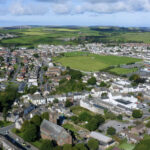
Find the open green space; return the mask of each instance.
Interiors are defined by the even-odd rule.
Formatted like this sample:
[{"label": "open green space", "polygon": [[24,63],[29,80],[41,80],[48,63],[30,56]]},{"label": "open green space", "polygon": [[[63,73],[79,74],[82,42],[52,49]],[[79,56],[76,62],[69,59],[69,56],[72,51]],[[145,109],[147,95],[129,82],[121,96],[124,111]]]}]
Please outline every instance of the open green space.
[{"label": "open green space", "polygon": [[4,121],[0,121],[0,128],[8,126],[12,124],[12,122]]},{"label": "open green space", "polygon": [[129,69],[123,68],[113,68],[115,69],[111,69],[108,71],[116,74],[119,75],[123,75],[136,72],[138,69],[136,68]]},{"label": "open green space", "polygon": [[63,125],[64,128],[69,130],[73,132],[77,132],[78,130],[71,124],[67,123]]},{"label": "open green space", "polygon": [[149,135],[145,135],[143,139],[144,140],[142,140],[135,146],[134,150],[149,150],[150,148],[150,136]]},{"label": "open green space", "polygon": [[[73,27],[75,28],[69,27],[32,27],[30,28],[25,28],[27,29],[22,28],[14,29],[0,29],[0,33],[10,33],[17,35],[18,37],[8,39],[4,39],[0,40],[0,45],[3,46],[18,46],[35,47],[40,44],[55,44],[53,45],[81,44],[85,43],[85,41],[89,43],[93,42],[116,43],[137,42],[146,43],[150,43],[150,34],[149,30],[147,30],[143,31],[142,29],[134,28],[122,28],[124,29],[117,27]],[[66,38],[73,38],[73,40],[66,40]]]},{"label": "open green space", "polygon": [[91,72],[96,71],[102,70],[111,66],[115,66],[123,64],[125,64],[134,63],[142,60],[134,58],[126,57],[115,56],[107,55],[100,55],[88,53],[82,52],[71,52],[69,53],[67,55],[67,53],[62,57],[54,58],[55,62],[61,63],[62,65],[67,67],[68,66],[73,69],[77,69],[78,70]]},{"label": "open green space", "polygon": [[79,115],[84,112],[90,113],[89,114],[94,116],[95,114],[92,112],[82,107],[78,106],[74,106],[70,108],[72,112],[76,115]]},{"label": "open green space", "polygon": [[131,144],[126,141],[122,143],[117,147],[120,148],[122,150],[133,150],[135,146],[134,144]]}]

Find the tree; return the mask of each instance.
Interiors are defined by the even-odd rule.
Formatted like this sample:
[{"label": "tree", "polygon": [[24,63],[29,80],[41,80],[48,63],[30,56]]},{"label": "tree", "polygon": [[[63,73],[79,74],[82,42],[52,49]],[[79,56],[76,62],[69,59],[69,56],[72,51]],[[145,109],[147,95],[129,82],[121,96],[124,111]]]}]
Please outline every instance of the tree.
[{"label": "tree", "polygon": [[40,125],[42,121],[42,118],[38,115],[36,115],[29,121],[34,124],[38,127],[40,127]]},{"label": "tree", "polygon": [[67,69],[69,69],[68,72],[68,73],[71,77],[71,79],[73,79],[80,80],[82,77],[82,73],[80,71],[71,69],[69,68]]},{"label": "tree", "polygon": [[105,115],[106,119],[111,119],[112,120],[116,119],[116,115],[113,113],[106,110],[105,111]]},{"label": "tree", "polygon": [[134,74],[130,76],[129,79],[131,81],[135,81],[139,79],[141,77],[139,75],[135,74]]},{"label": "tree", "polygon": [[96,83],[97,82],[95,77],[91,77],[88,81],[88,84],[91,85],[95,85]]},{"label": "tree", "polygon": [[44,71],[47,71],[48,67],[46,66],[44,66],[42,67]]},{"label": "tree", "polygon": [[79,118],[80,121],[89,121],[92,117],[89,113],[85,111],[85,112],[80,113]]},{"label": "tree", "polygon": [[53,101],[55,103],[59,103],[59,100],[55,98]]},{"label": "tree", "polygon": [[28,93],[33,94],[37,91],[37,86],[32,86],[28,88],[27,86],[25,90],[28,95]]},{"label": "tree", "polygon": [[140,110],[133,110],[132,115],[134,118],[141,118],[143,116],[143,112]]},{"label": "tree", "polygon": [[147,128],[150,128],[150,121],[148,121],[146,125]]},{"label": "tree", "polygon": [[5,122],[7,119],[7,108],[5,106],[3,109],[3,116]]},{"label": "tree", "polygon": [[40,150],[54,150],[54,146],[52,142],[53,141],[48,140],[44,140],[43,139],[42,144],[40,148]]},{"label": "tree", "polygon": [[3,62],[4,60],[4,59],[1,55],[0,57],[0,62]]},{"label": "tree", "polygon": [[100,125],[105,122],[105,119],[100,115],[95,115],[93,118],[91,115],[88,117],[88,121],[87,119],[88,123],[86,124],[86,128],[91,131],[92,131],[96,130],[99,126]]},{"label": "tree", "polygon": [[42,120],[47,119],[45,120],[49,120],[49,113],[48,112],[44,112],[41,116]]},{"label": "tree", "polygon": [[110,135],[115,135],[116,133],[116,129],[112,127],[109,127],[107,130],[107,134]]},{"label": "tree", "polygon": [[63,146],[63,150],[72,150],[72,145],[70,144],[64,144]]},{"label": "tree", "polygon": [[66,100],[65,105],[65,107],[69,107],[73,105],[73,104],[70,100]]},{"label": "tree", "polygon": [[73,116],[70,118],[71,120],[72,121],[76,124],[80,122],[78,117],[77,116]]},{"label": "tree", "polygon": [[99,124],[98,120],[94,118],[92,118],[88,123],[87,125],[86,123],[86,128],[91,131],[94,131],[98,128]]},{"label": "tree", "polygon": [[36,58],[39,58],[39,55],[37,53],[35,54],[32,55]]},{"label": "tree", "polygon": [[56,150],[62,150],[64,149],[60,146],[57,146],[53,149]]},{"label": "tree", "polygon": [[145,81],[145,79],[144,78],[140,78],[140,76],[136,74],[132,74],[134,75],[130,76],[129,80],[134,82],[132,82],[133,87],[135,84],[135,86],[139,84],[140,83],[144,83]]},{"label": "tree", "polygon": [[123,118],[123,117],[120,113],[117,117],[118,120],[122,120]]},{"label": "tree", "polygon": [[85,147],[84,143],[78,143],[80,144],[76,144],[75,147],[77,150],[87,150],[86,145]]},{"label": "tree", "polygon": [[24,132],[30,123],[28,120],[25,120],[21,128],[21,132]]},{"label": "tree", "polygon": [[101,98],[106,99],[104,98],[108,98],[108,94],[106,93],[102,93],[101,96]]},{"label": "tree", "polygon": [[100,87],[106,87],[107,85],[103,80],[100,84]]},{"label": "tree", "polygon": [[91,150],[98,150],[99,146],[99,142],[95,139],[94,140],[93,138],[89,140],[87,144],[88,148]]},{"label": "tree", "polygon": [[30,123],[23,133],[23,139],[28,142],[33,142],[37,139],[38,135],[37,129],[35,125]]}]

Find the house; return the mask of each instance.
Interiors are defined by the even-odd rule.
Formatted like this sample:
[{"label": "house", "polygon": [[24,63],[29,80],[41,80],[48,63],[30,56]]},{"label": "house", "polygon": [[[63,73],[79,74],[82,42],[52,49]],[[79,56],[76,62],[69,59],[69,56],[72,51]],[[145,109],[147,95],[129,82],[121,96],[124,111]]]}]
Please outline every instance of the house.
[{"label": "house", "polygon": [[114,145],[115,143],[112,138],[109,137],[101,133],[97,132],[91,132],[90,135],[90,137],[95,139],[99,141],[99,144],[102,149],[105,149],[109,147]]},{"label": "house", "polygon": [[23,120],[22,118],[18,118],[20,119],[16,120],[15,124],[15,128],[20,130],[24,121]]},{"label": "house", "polygon": [[22,98],[24,99],[24,102],[30,102],[35,105],[39,105],[46,104],[46,99],[41,96],[39,92],[34,93],[32,96],[31,94],[23,96]]},{"label": "house", "polygon": [[25,87],[27,85],[23,82],[21,82],[18,88],[18,93],[24,93]]},{"label": "house", "polygon": [[48,68],[48,71],[46,73],[47,76],[56,77],[61,75],[61,70],[58,68],[54,67],[52,68]]},{"label": "house", "polygon": [[90,111],[94,112],[95,113],[104,114],[104,110],[106,109],[108,109],[99,104],[96,103],[98,102],[91,100],[86,99],[84,100],[80,100],[80,106],[89,110]]},{"label": "house", "polygon": [[23,110],[24,110],[23,114],[24,116],[28,115],[31,111],[35,109],[35,106],[32,104],[27,104],[25,105]]},{"label": "house", "polygon": [[42,123],[41,122],[40,131],[42,139],[45,139],[54,140],[58,143],[57,144],[61,146],[65,144],[72,144],[72,138],[71,136],[65,129],[58,125],[44,119]]},{"label": "house", "polygon": [[75,100],[79,100],[87,98],[86,97],[84,94],[80,93],[74,93],[73,99]]}]

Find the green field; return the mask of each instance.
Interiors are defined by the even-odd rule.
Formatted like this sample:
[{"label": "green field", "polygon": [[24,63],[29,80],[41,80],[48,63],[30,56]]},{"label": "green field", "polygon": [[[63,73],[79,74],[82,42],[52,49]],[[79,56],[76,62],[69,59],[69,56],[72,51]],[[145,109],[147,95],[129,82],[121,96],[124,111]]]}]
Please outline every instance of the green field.
[{"label": "green field", "polygon": [[4,121],[0,121],[0,128],[3,127],[4,127],[8,126],[12,124],[12,122]]},{"label": "green field", "polygon": [[121,143],[118,147],[122,150],[133,150],[135,146],[134,144],[130,144],[126,142]]},{"label": "green field", "polygon": [[124,75],[135,72],[139,69],[135,68],[129,69],[121,68],[113,68],[115,69],[111,69],[108,71],[119,75]]},{"label": "green field", "polygon": [[71,112],[78,116],[79,115],[84,112],[86,112],[93,116],[94,116],[94,113],[82,107],[78,106],[75,106],[71,107]]},{"label": "green field", "polygon": [[[135,42],[150,43],[150,34],[149,30],[145,31],[140,30],[142,29],[132,28],[126,28],[124,29],[117,27],[70,27],[30,27],[32,28],[24,29],[0,29],[0,33],[8,33],[18,35],[18,37],[17,38],[7,39],[0,40],[0,45],[3,46],[18,46],[35,47],[40,44],[55,44],[53,45],[81,44],[85,43],[85,41],[89,43],[96,42],[110,43],[114,43]],[[66,41],[65,42],[65,38],[72,38],[75,40]]]},{"label": "green field", "polygon": [[108,56],[92,54],[88,53],[78,52],[72,52],[64,54],[64,57],[61,57],[55,58],[55,62],[61,63],[64,66],[68,66],[74,69],[90,72],[102,70],[108,67],[112,66],[116,66],[116,65],[132,63],[136,62],[141,61],[141,60],[134,58],[125,57],[113,56]]},{"label": "green field", "polygon": [[54,28],[38,27],[40,28],[22,29],[18,29],[4,30],[0,30],[0,33],[10,33],[18,35],[18,37],[17,38],[7,39],[0,40],[0,45],[5,46],[22,46],[31,47],[35,47],[40,44],[52,44],[57,45],[62,44],[60,45],[69,44],[78,44],[78,42],[74,41],[64,41],[65,38],[70,38],[74,37],[75,38],[81,36],[97,36],[99,35],[97,31],[93,31],[88,28],[71,29],[67,28]]}]

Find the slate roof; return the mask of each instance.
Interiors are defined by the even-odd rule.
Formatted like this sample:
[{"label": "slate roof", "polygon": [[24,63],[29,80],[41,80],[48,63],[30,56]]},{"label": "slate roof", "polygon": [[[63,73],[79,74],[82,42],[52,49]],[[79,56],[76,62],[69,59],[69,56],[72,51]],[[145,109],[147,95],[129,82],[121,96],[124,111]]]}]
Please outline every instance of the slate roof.
[{"label": "slate roof", "polygon": [[48,121],[44,119],[40,127],[42,133],[46,135],[46,136],[50,136],[51,137],[55,140],[57,141],[61,138],[64,139],[68,137],[69,135],[66,130],[62,127],[58,125],[53,123],[53,122]]}]

